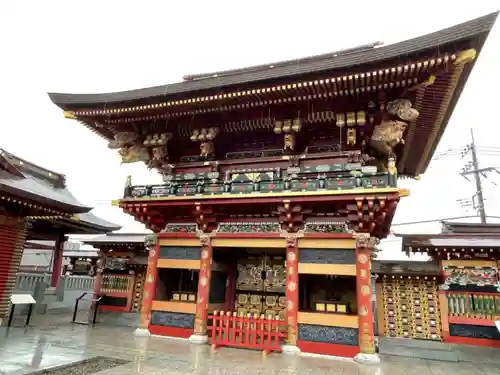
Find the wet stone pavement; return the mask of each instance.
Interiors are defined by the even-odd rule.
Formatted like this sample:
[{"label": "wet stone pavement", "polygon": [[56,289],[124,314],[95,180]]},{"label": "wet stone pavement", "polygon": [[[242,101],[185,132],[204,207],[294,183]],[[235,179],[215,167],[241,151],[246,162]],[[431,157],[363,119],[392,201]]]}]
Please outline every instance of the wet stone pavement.
[{"label": "wet stone pavement", "polygon": [[[380,366],[363,366],[353,362],[332,359],[288,356],[273,353],[263,359],[260,352],[226,348],[220,349],[213,354],[207,346],[190,345],[187,341],[157,337],[146,338],[133,336],[131,328],[115,327],[73,325],[66,320],[56,320],[33,324],[35,328],[0,328],[0,375],[12,375],[38,373],[67,375],[68,374],[81,375],[85,374],[116,375],[138,374],[161,375],[165,374],[182,375],[334,375],[430,375],[476,375],[481,374],[500,375],[500,366],[492,364],[463,362],[458,364],[393,357],[383,358]],[[65,372],[63,367],[72,363],[71,372]],[[57,372],[41,370],[59,368]],[[82,365],[74,364],[83,361]]]}]

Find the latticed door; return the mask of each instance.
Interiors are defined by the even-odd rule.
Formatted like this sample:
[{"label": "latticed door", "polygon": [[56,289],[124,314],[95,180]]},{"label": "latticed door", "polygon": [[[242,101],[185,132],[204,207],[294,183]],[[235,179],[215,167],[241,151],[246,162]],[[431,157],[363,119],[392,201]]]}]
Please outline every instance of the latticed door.
[{"label": "latticed door", "polygon": [[435,340],[441,340],[441,324],[438,293],[438,286],[436,281],[417,279],[406,279],[383,279],[383,286],[384,319],[386,336],[391,337],[398,337]]}]

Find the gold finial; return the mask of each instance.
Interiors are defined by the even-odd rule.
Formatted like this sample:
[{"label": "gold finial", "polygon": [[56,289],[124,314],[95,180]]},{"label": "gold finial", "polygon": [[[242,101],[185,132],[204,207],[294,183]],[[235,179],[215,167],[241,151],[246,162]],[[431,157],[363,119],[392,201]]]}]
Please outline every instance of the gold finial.
[{"label": "gold finial", "polygon": [[456,58],[454,62],[454,65],[461,65],[466,64],[471,62],[475,59],[477,55],[477,51],[474,48],[466,50],[460,52],[456,54]]},{"label": "gold finial", "polygon": [[75,112],[73,111],[64,111],[63,114],[65,118],[70,119],[76,119]]},{"label": "gold finial", "polygon": [[420,180],[421,178],[421,176],[419,175],[417,175],[413,178],[416,180]]},{"label": "gold finial", "polygon": [[397,169],[395,159],[391,157],[391,158],[388,159],[388,164],[387,169],[388,173],[392,175],[396,175],[397,173]]}]

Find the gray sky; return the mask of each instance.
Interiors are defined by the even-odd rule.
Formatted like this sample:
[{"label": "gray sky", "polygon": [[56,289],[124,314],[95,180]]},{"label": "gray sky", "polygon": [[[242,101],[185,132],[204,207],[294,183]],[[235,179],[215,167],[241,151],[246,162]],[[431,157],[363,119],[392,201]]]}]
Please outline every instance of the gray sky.
[{"label": "gray sky", "polygon": [[[96,206],[94,213],[110,221],[124,225],[123,231],[143,231],[143,226],[110,205],[111,200],[121,197],[126,176],[132,173],[134,184],[153,183],[160,180],[157,174],[148,171],[144,165],[121,165],[116,152],[108,149],[106,142],[76,122],[64,119],[60,110],[52,104],[46,94],[50,91],[79,93],[106,92],[146,87],[179,81],[184,74],[221,70],[318,54],[381,40],[388,44],[430,32],[483,15],[496,10],[493,1],[476,1],[463,7],[445,2],[423,0],[405,5],[400,1],[255,1],[170,1],[88,0],[84,2],[52,0],[0,1],[1,90],[0,94],[2,113],[0,147],[52,170],[66,174],[70,189],[80,201]],[[497,149],[482,149],[480,160],[482,166],[500,166],[500,155],[498,115],[494,109],[499,103],[500,25],[491,34],[441,142],[439,151],[469,143],[469,128],[473,126],[478,145]],[[465,211],[455,200],[474,194],[474,186],[457,175],[466,160],[456,156],[434,161],[420,181],[401,181],[400,186],[411,188],[411,196],[400,203],[394,223],[464,215]],[[497,188],[490,182],[485,184],[489,215],[499,215]],[[392,227],[397,232],[439,232],[439,224]],[[398,240],[389,239],[384,242],[383,258],[401,258]],[[490,178],[500,184],[500,176]]]}]

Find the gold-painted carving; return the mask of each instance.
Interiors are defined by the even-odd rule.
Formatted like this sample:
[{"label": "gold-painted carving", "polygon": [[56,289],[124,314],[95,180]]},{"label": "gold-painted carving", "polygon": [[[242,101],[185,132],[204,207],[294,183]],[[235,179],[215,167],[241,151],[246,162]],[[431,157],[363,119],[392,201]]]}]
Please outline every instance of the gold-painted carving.
[{"label": "gold-painted carving", "polygon": [[63,112],[64,118],[71,119],[76,119],[76,116],[74,111],[65,111]]},{"label": "gold-painted carving", "polygon": [[217,136],[220,132],[220,129],[216,127],[212,127],[208,128],[196,129],[191,133],[190,139],[195,142],[200,141],[200,156],[207,158],[214,156],[215,149],[214,146],[214,141]]},{"label": "gold-painted carving", "polygon": [[369,233],[356,233],[355,232],[354,237],[356,241],[356,247],[359,248],[367,248],[371,249],[375,247],[380,241],[379,239],[375,237],[371,237]]},{"label": "gold-painted carving", "polygon": [[368,263],[369,258],[368,257],[366,254],[359,254],[358,257],[358,261],[360,264],[364,264]]},{"label": "gold-painted carving", "polygon": [[356,117],[355,112],[348,112],[346,115],[346,125],[348,126],[352,126],[356,125]]},{"label": "gold-painted carving", "polygon": [[404,134],[409,122],[415,121],[419,115],[418,110],[412,108],[412,103],[406,99],[397,99],[386,104],[386,112],[381,123],[375,127],[369,142],[370,147],[374,157],[378,160],[380,169],[385,172],[388,158],[395,157],[393,150],[400,143],[404,144]]},{"label": "gold-painted carving", "polygon": [[354,128],[349,128],[347,131],[347,142],[346,140],[347,145],[354,146],[356,143],[356,129]]},{"label": "gold-painted carving", "polygon": [[284,145],[283,149],[286,151],[288,150],[290,151],[294,151],[295,147],[295,140],[296,142],[295,134],[292,133],[288,133],[284,135]]},{"label": "gold-painted carving", "polygon": [[358,126],[362,126],[366,124],[366,116],[365,111],[358,111],[356,114],[356,123]]},{"label": "gold-painted carving", "polygon": [[434,75],[430,75],[426,80],[422,81],[422,82],[408,88],[408,91],[414,91],[418,89],[427,87],[434,84],[437,77]]},{"label": "gold-painted carving", "polygon": [[140,162],[149,162],[149,155],[148,150],[136,144],[131,146],[124,146],[118,151],[121,157],[122,164],[126,164]]},{"label": "gold-painted carving", "polygon": [[371,290],[370,286],[366,285],[363,285],[361,288],[361,293],[363,296],[367,296],[370,295],[371,291]]},{"label": "gold-painted carving", "polygon": [[456,58],[454,62],[454,65],[462,65],[474,61],[477,55],[477,51],[474,49],[469,49],[460,52],[456,54]]},{"label": "gold-painted carving", "polygon": [[288,290],[293,292],[294,291],[295,291],[297,286],[295,282],[291,281],[288,284]]},{"label": "gold-painted carving", "polygon": [[368,309],[365,305],[361,306],[359,310],[359,314],[364,317],[368,315]]}]

